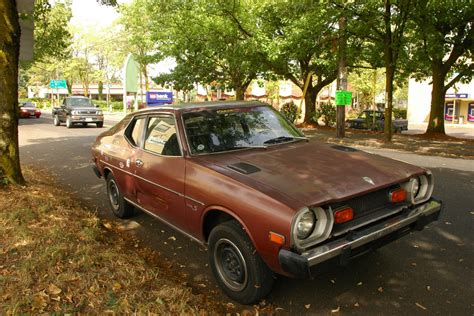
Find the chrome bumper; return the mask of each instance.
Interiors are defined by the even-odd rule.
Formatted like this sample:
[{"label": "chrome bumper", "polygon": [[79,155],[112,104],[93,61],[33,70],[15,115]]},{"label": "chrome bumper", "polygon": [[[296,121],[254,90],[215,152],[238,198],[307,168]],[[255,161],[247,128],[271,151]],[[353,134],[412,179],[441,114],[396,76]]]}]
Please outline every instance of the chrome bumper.
[{"label": "chrome bumper", "polygon": [[282,266],[283,270],[293,275],[306,277],[311,275],[310,270],[316,266],[329,260],[339,257],[341,263],[345,263],[358,252],[361,248],[384,239],[388,240],[380,245],[382,245],[399,238],[409,232],[415,230],[420,230],[429,223],[438,219],[442,206],[442,202],[432,199],[427,202],[415,208],[406,210],[399,215],[390,219],[363,229],[348,233],[348,235],[320,246],[307,250],[299,255],[287,250],[281,250],[279,254],[279,259]]}]

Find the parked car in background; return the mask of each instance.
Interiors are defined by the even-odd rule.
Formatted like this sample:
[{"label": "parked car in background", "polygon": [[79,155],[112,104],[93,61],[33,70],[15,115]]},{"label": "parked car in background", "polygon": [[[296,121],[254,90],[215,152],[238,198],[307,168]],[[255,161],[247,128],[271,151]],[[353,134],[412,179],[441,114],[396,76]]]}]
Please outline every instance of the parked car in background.
[{"label": "parked car in background", "polygon": [[[355,119],[347,120],[346,124],[348,128],[361,129],[384,131],[385,117],[384,111],[365,110]],[[405,131],[403,130],[408,130],[408,121],[404,119],[392,118],[392,129],[395,133]],[[374,115],[375,117],[375,126],[374,123]]]},{"label": "parked car in background", "polygon": [[442,204],[431,196],[434,185],[432,172],[422,168],[343,146],[326,144],[310,140],[270,106],[256,102],[216,102],[166,106],[137,111],[127,116],[114,127],[98,136],[92,147],[92,158],[96,175],[106,180],[106,190],[111,210],[119,218],[132,216],[136,207],[158,218],[189,237],[208,246],[210,265],[218,284],[229,297],[243,304],[255,303],[269,293],[274,281],[274,274],[307,278],[316,275],[322,265],[348,264],[352,258],[397,239],[438,219]]},{"label": "parked car in background", "polygon": [[70,97],[66,97],[60,107],[54,107],[52,111],[53,124],[58,127],[61,123],[65,123],[67,128],[70,128],[77,124],[80,124],[86,126],[90,123],[95,124],[99,128],[103,127],[104,118],[102,110],[98,109],[89,98],[81,96],[74,96]]},{"label": "parked car in background", "polygon": [[25,118],[34,117],[39,118],[41,115],[41,109],[37,108],[35,104],[31,102],[23,102],[19,103],[19,114],[20,118]]}]

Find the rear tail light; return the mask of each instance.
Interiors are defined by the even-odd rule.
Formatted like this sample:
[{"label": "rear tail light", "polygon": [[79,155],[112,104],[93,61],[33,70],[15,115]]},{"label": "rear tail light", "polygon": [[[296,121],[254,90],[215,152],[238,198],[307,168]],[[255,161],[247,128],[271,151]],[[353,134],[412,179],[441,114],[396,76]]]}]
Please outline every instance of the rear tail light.
[{"label": "rear tail light", "polygon": [[389,194],[389,199],[392,203],[396,203],[405,201],[407,197],[407,194],[406,190],[402,188],[397,188],[399,189],[392,190]]},{"label": "rear tail light", "polygon": [[334,220],[335,224],[337,224],[347,222],[353,219],[353,209],[349,207],[344,207],[344,208],[337,210],[334,213]]}]

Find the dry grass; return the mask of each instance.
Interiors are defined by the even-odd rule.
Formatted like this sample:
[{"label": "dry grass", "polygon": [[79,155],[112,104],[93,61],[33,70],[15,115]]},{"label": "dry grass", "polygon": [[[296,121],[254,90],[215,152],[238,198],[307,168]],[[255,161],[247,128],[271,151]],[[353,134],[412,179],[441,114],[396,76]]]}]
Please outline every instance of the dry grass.
[{"label": "dry grass", "polygon": [[222,313],[200,295],[194,295],[191,290],[172,278],[168,277],[164,268],[149,262],[157,256],[129,246],[126,238],[110,231],[110,224],[103,225],[97,216],[81,208],[63,191],[50,185],[51,181],[46,174],[38,175],[24,169],[29,185],[23,188],[13,186],[0,188],[0,284],[0,314],[83,313],[193,314]]}]

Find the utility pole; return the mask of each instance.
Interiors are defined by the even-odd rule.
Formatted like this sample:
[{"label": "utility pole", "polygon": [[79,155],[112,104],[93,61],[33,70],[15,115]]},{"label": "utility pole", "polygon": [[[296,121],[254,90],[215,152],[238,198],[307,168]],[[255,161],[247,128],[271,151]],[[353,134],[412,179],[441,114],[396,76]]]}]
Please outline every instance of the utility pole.
[{"label": "utility pole", "polygon": [[[345,36],[346,20],[344,16],[339,19],[339,28],[338,51],[338,66],[337,89],[339,91],[347,91],[347,71],[346,48],[347,45]],[[338,138],[345,138],[345,104],[339,104],[336,102],[337,115],[336,118],[336,129]]]}]

